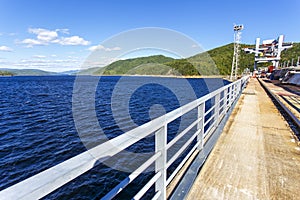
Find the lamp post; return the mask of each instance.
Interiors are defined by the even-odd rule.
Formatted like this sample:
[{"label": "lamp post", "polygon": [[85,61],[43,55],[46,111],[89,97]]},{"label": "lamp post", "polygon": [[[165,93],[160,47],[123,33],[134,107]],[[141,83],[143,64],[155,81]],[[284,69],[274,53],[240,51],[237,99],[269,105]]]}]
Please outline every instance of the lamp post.
[{"label": "lamp post", "polygon": [[234,25],[233,29],[234,31],[234,51],[232,65],[230,80],[236,80],[237,78],[238,68],[239,56],[240,48],[241,36],[241,32],[244,28],[244,26],[242,25]]}]

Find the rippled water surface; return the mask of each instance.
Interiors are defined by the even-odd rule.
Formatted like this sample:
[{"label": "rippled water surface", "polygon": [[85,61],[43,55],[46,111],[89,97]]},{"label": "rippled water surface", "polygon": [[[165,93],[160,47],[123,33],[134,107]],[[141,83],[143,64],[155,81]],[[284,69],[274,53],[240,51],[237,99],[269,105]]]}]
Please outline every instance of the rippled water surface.
[{"label": "rippled water surface", "polygon": [[[74,88],[75,76],[39,76],[35,77],[0,77],[0,191],[82,152],[86,150],[86,145],[94,146],[102,142],[101,138],[93,137],[96,128],[91,124],[76,125],[85,132],[79,135],[75,125],[72,109],[72,94],[80,91],[80,97],[89,98],[88,87],[96,82],[94,97],[91,104],[96,116],[105,138],[113,138],[158,116],[175,109],[186,103],[194,100],[194,96],[198,98],[223,85],[223,81],[219,79],[188,79],[141,77],[103,77],[98,81],[99,77],[84,77],[79,80],[81,88]],[[87,199],[100,198],[129,173],[119,171],[113,166],[107,166],[103,164],[99,164],[91,170],[44,198],[47,199]],[[128,150],[134,152],[153,151],[153,138],[149,137]],[[125,193],[120,194],[119,198],[129,197],[145,178],[150,172],[138,178]],[[175,135],[180,129],[181,118],[169,125],[168,130]],[[94,122],[84,112],[86,105],[75,107],[83,110],[78,120],[85,120],[91,123]],[[117,159],[114,166],[128,165],[128,158]],[[81,143],[82,135],[88,134],[93,136],[84,138],[85,144]],[[194,94],[190,95],[190,90],[186,87],[191,87]],[[130,97],[127,101],[123,102],[126,96]],[[135,89],[130,92],[129,88]],[[192,119],[195,114],[191,113]],[[172,138],[171,134],[168,139]]]}]

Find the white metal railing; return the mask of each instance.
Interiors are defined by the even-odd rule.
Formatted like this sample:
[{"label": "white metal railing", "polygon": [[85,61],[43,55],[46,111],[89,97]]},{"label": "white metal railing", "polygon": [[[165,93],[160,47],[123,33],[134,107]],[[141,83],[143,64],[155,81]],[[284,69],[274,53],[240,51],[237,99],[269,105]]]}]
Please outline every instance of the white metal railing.
[{"label": "white metal railing", "polygon": [[[250,77],[244,77],[183,106],[149,122],[95,147],[61,163],[42,172],[1,191],[0,192],[0,199],[38,199],[43,197],[67,183],[86,172],[94,167],[97,161],[103,161],[111,157],[135,143],[155,132],[155,152],[152,156],[108,193],[102,199],[111,199],[119,193],[138,176],[150,166],[155,164],[155,172],[153,176],[134,197],[134,199],[139,199],[147,192],[149,188],[155,185],[155,194],[152,199],[166,199],[166,188],[191,155],[193,154],[196,149],[202,150],[206,139],[212,135],[222,118],[227,112],[242,91]],[[188,126],[180,133],[174,137],[171,141],[167,142],[167,127],[169,123],[189,112],[194,109],[197,109],[197,119]],[[168,159],[167,152],[178,141],[185,136],[191,129],[196,127],[197,131],[188,139],[172,157]],[[196,142],[171,175],[167,178],[167,169],[196,139]],[[205,111],[205,103],[211,99],[215,99],[209,110]],[[210,115],[209,119],[204,119]]]}]

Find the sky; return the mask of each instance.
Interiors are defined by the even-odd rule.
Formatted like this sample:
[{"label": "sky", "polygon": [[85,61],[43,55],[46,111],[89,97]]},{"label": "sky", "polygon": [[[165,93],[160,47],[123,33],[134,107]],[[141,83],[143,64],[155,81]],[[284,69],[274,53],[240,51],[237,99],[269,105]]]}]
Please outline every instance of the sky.
[{"label": "sky", "polygon": [[79,69],[82,64],[93,51],[100,50],[107,52],[119,51],[122,47],[116,45],[107,47],[102,43],[123,32],[144,27],[157,27],[176,31],[194,40],[205,50],[212,49],[233,42],[233,24],[244,24],[244,29],[242,33],[242,43],[253,44],[257,36],[263,39],[275,39],[281,34],[285,34],[285,42],[300,42],[300,19],[299,15],[300,5],[300,0],[249,0],[245,1],[241,0],[207,0],[203,1],[199,0],[153,0],[149,1],[123,0],[0,0],[0,68],[37,69],[60,72]]}]

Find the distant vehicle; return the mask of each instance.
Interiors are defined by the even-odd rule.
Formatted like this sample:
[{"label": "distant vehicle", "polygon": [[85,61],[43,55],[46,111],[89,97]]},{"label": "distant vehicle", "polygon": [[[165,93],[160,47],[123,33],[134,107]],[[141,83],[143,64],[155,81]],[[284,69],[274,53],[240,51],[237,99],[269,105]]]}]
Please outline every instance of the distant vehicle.
[{"label": "distant vehicle", "polygon": [[269,66],[268,67],[268,73],[272,73],[275,68],[276,67],[271,65]]},{"label": "distant vehicle", "polygon": [[266,74],[265,70],[262,70],[260,74],[260,78],[266,78]]}]

